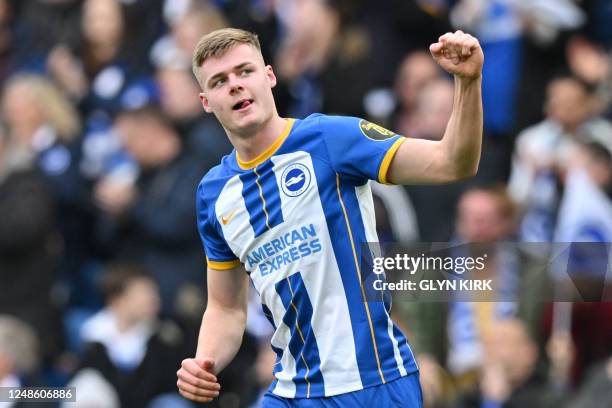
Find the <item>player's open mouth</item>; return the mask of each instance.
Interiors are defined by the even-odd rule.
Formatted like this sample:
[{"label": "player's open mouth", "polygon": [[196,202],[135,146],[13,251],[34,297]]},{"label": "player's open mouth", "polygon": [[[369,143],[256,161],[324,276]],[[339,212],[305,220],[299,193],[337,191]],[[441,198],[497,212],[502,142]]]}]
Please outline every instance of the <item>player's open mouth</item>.
[{"label": "player's open mouth", "polygon": [[232,107],[233,110],[242,110],[247,108],[253,103],[253,99],[245,99],[241,100]]}]

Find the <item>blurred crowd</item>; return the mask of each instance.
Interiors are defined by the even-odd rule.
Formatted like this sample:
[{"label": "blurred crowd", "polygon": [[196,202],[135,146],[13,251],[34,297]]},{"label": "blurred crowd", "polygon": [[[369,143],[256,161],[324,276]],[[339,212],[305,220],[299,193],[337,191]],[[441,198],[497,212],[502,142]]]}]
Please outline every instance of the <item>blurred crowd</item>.
[{"label": "blurred crowd", "polygon": [[[0,386],[78,386],[79,407],[191,407],[176,392],[176,372],[182,359],[194,354],[201,316],[206,303],[206,265],[195,222],[195,188],[203,175],[232,149],[215,117],[203,113],[198,97],[199,87],[191,72],[191,53],[202,34],[230,25],[258,33],[265,60],[273,66],[280,83],[274,90],[280,115],[301,118],[315,112],[363,117],[411,138],[441,139],[453,105],[453,81],[430,58],[427,46],[447,31],[461,29],[478,37],[485,53],[483,80],[485,135],[479,174],[472,180],[445,186],[374,186],[378,233],[382,241],[522,243],[589,242],[601,244],[610,253],[612,223],[612,2],[603,0],[0,0]],[[555,274],[553,262],[547,268],[529,267],[542,262],[542,253],[524,248],[498,253],[486,273],[511,275],[513,302],[395,303],[395,318],[407,333],[420,365],[426,407],[612,407],[612,302],[549,303],[541,300]],[[254,297],[242,349],[236,359],[219,377],[223,393],[211,406],[253,407],[272,379],[274,356],[268,344],[271,330]],[[611,299],[604,283],[600,298]]]}]

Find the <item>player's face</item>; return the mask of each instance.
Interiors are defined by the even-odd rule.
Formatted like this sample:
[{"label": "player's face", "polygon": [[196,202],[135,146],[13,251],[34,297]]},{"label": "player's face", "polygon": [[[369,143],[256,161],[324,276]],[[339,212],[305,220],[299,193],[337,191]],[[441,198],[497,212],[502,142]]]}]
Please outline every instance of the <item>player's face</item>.
[{"label": "player's face", "polygon": [[204,110],[214,113],[225,129],[231,132],[242,134],[250,132],[256,132],[259,126],[271,118],[275,111],[274,101],[271,90],[276,84],[276,78],[270,66],[266,66],[260,53],[255,47],[245,44],[240,44],[228,50],[224,55],[217,58],[209,58],[202,64],[200,71],[203,82],[203,91],[200,96]]}]

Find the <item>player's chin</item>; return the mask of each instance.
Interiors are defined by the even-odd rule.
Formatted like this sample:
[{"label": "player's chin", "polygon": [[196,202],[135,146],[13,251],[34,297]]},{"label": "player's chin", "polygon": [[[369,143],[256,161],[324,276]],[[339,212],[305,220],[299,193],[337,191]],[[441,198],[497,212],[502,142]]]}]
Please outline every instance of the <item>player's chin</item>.
[{"label": "player's chin", "polygon": [[234,121],[235,127],[241,130],[248,130],[256,128],[260,125],[262,121],[261,117],[254,112],[250,112],[250,113],[236,117],[234,117]]}]

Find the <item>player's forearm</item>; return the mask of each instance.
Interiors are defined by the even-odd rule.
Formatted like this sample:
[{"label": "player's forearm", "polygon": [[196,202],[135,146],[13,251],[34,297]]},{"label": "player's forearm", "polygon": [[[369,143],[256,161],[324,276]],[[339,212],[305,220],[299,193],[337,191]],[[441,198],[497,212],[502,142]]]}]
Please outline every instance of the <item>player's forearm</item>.
[{"label": "player's forearm", "polygon": [[214,371],[215,375],[222,370],[229,364],[236,354],[241,344],[246,322],[246,311],[240,310],[226,309],[209,304],[204,314],[199,334],[196,358],[212,357],[215,360]]},{"label": "player's forearm", "polygon": [[455,77],[455,88],[452,114],[449,120],[442,142],[444,151],[445,161],[449,166],[449,172],[454,179],[461,179],[475,175],[477,171],[480,158],[483,128],[483,115],[481,86],[483,78],[471,79]]}]

